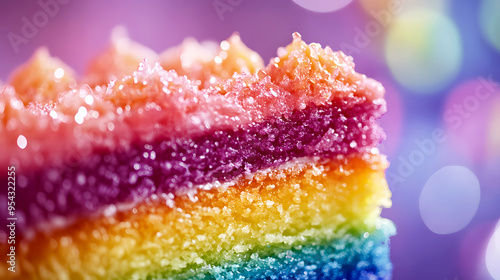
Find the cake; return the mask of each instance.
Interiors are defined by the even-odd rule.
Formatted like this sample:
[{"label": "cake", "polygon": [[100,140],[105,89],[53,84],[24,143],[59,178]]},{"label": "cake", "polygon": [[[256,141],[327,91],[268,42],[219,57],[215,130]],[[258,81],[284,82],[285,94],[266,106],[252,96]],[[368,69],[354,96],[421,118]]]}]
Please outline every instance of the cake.
[{"label": "cake", "polygon": [[[355,72],[352,57],[315,43],[307,44],[294,32],[292,44],[278,49],[278,55],[265,66],[261,57],[243,44],[237,34],[218,44],[188,39],[179,46],[159,54],[123,36],[115,36],[110,47],[92,61],[85,75],[77,79],[73,70],[44,49],[39,49],[28,62],[17,69],[8,82],[0,87],[0,145],[4,147],[0,159],[2,167],[15,167],[15,199],[4,191],[0,195],[2,205],[15,200],[15,208],[1,207],[2,220],[15,217],[15,244],[6,242],[10,228],[0,228],[2,252],[15,249],[15,270],[4,260],[0,265],[1,279],[390,279],[392,267],[389,257],[389,238],[396,233],[392,222],[380,216],[382,207],[391,207],[390,193],[384,174],[388,164],[376,147],[385,135],[376,120],[386,111],[382,84]],[[6,170],[0,176],[7,182]]]}]

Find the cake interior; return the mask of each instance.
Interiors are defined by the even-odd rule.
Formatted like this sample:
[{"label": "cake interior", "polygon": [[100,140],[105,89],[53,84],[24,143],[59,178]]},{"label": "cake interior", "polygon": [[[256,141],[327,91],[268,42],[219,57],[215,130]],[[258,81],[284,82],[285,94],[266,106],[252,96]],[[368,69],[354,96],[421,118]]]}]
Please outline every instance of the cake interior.
[{"label": "cake interior", "polygon": [[[126,278],[131,279],[147,279],[151,277],[172,277],[196,272],[224,270],[248,261],[249,269],[264,269],[274,257],[281,266],[289,263],[280,257],[284,254],[293,254],[297,260],[303,257],[311,261],[314,255],[326,267],[344,254],[348,254],[343,261],[338,262],[338,271],[348,271],[347,266],[357,265],[364,267],[363,259],[372,255],[365,255],[369,248],[375,250],[370,254],[387,251],[387,245],[380,236],[388,236],[392,231],[390,223],[380,218],[381,205],[390,207],[390,196],[384,176],[385,160],[380,156],[373,155],[330,160],[320,159],[316,162],[310,159],[285,164],[279,168],[256,172],[251,176],[242,176],[233,182],[216,186],[207,186],[193,195],[156,197],[146,202],[140,203],[128,211],[118,211],[113,207],[107,209],[101,217],[84,219],[69,227],[45,235],[42,233],[23,243],[25,254],[18,255],[28,275],[44,275],[62,279],[71,279],[76,275],[87,275],[96,279]],[[324,256],[325,252],[332,252],[346,246],[334,256]],[[297,248],[308,248],[301,253]],[[277,267],[269,266],[270,272]],[[369,271],[375,271],[371,264]],[[387,262],[380,269],[387,268]]]},{"label": "cake interior", "polygon": [[[391,269],[388,240],[395,232],[393,223],[380,217],[381,207],[391,207],[390,193],[384,175],[388,163],[375,147],[384,136],[376,120],[385,112],[384,90],[380,84],[354,71],[352,58],[316,44],[306,45],[297,33],[294,40],[264,67],[260,57],[233,38],[220,44],[220,50],[207,49],[186,63],[190,49],[200,50],[200,46],[187,42],[180,48],[158,55],[135,44],[120,41],[91,64],[87,85],[77,82],[71,69],[41,50],[0,90],[0,146],[13,147],[0,156],[0,164],[15,164],[19,175],[17,210],[19,214],[16,259],[20,265],[18,274],[4,274],[7,269],[0,269],[0,278],[15,279],[234,279],[259,278],[282,279],[389,279]],[[29,140],[25,149],[18,149],[17,140],[20,135]],[[146,57],[159,62],[135,61],[137,57]]]}]

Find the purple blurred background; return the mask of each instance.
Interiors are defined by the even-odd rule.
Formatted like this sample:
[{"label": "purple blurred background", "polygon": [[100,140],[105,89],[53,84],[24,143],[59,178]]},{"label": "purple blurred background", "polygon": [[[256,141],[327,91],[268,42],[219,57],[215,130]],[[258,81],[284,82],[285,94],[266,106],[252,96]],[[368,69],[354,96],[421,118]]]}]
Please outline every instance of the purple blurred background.
[{"label": "purple blurred background", "polygon": [[[159,52],[181,43],[184,38],[191,36],[199,40],[224,40],[237,30],[246,44],[261,54],[266,61],[276,55],[276,49],[291,42],[293,32],[298,31],[306,42],[316,42],[343,50],[354,57],[357,71],[381,81],[386,88],[389,112],[382,121],[389,137],[379,148],[390,157],[391,164],[387,176],[393,195],[393,208],[384,210],[383,215],[395,221],[399,234],[392,239],[392,257],[394,264],[394,279],[500,279],[500,86],[500,0],[467,1],[423,0],[282,0],[266,1],[262,0],[118,1],[80,1],[74,0],[2,1],[0,7],[0,80],[7,81],[11,70],[27,60],[38,46],[47,46],[52,54],[60,58],[80,73],[84,72],[87,62],[108,45],[111,31],[117,25],[125,25],[131,38]],[[38,23],[35,33],[23,36],[25,21]],[[57,2],[48,15],[40,3]]]}]

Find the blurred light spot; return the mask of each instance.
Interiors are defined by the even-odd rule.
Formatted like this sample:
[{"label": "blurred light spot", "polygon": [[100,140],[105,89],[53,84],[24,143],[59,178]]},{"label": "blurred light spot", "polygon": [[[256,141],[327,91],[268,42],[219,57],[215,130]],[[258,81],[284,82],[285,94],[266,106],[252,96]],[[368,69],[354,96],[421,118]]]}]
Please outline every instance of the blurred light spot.
[{"label": "blurred light spot", "polygon": [[480,9],[479,18],[481,26],[482,31],[487,40],[500,52],[500,1],[496,0],[483,0]]},{"label": "blurred light spot", "polygon": [[86,95],[84,99],[85,103],[87,103],[88,105],[92,105],[94,101],[94,99],[92,95],[87,95],[87,97]]},{"label": "blurred light spot", "polygon": [[421,0],[417,1],[411,0],[394,0],[396,3],[396,1],[400,1],[402,6],[407,10],[424,9],[438,11],[444,12],[448,6],[448,1],[446,0]]},{"label": "blurred light spot", "polygon": [[364,10],[379,20],[383,17],[384,11],[397,15],[403,12],[418,9],[422,9],[438,11],[445,11],[448,5],[448,1],[444,0],[422,0],[418,1],[410,0],[361,0],[360,3]]},{"label": "blurred light spot", "polygon": [[54,119],[57,119],[58,115],[56,111],[50,111],[49,115]]},{"label": "blurred light spot", "polygon": [[21,149],[25,149],[27,145],[27,140],[25,136],[23,135],[19,135],[17,139],[17,144]]},{"label": "blurred light spot", "polygon": [[310,11],[321,13],[323,13],[332,12],[340,9],[348,5],[353,0],[293,0],[293,3],[294,2],[300,6]]},{"label": "blurred light spot", "polygon": [[225,40],[220,43],[220,47],[223,51],[227,51],[230,47],[230,45],[228,41]]},{"label": "blurred light spot", "polygon": [[116,207],[115,205],[111,205],[106,208],[105,208],[103,212],[104,216],[109,217],[114,215],[117,211]]},{"label": "blurred light spot", "polygon": [[22,101],[18,99],[14,98],[11,98],[10,102],[10,106],[14,109],[20,109],[24,106]]},{"label": "blurred light spot", "polygon": [[427,181],[420,195],[419,206],[421,217],[428,228],[433,232],[439,234],[450,234],[459,231],[467,226],[474,216],[479,205],[480,197],[480,187],[479,182],[475,175],[466,167],[458,166],[446,166],[434,173]]},{"label": "blurred light spot", "polygon": [[[486,222],[477,222],[476,220],[470,224],[465,232],[461,233],[460,242],[458,253],[458,258],[456,264],[456,266],[459,271],[460,279],[489,279],[489,277],[485,278],[484,273],[486,269],[484,265],[485,248],[491,235],[492,227],[494,230],[495,224],[490,221]],[[453,280],[453,278],[447,278]]]},{"label": "blurred light spot", "polygon": [[417,10],[404,13],[394,20],[388,31],[385,52],[388,65],[393,75],[399,83],[412,90],[425,93],[438,91],[447,85],[456,75],[461,64],[462,56],[462,45],[459,32],[453,22],[444,15],[434,11]]},{"label": "blurred light spot", "polygon": [[78,184],[83,186],[85,184],[86,180],[85,174],[81,173],[80,172],[77,176],[77,182]]},{"label": "blurred light spot", "polygon": [[401,6],[400,3],[402,2],[399,2],[391,0],[361,0],[360,3],[364,10],[369,13],[373,15],[380,11],[392,9],[392,7],[397,6]]},{"label": "blurred light spot", "polygon": [[482,77],[461,83],[451,91],[446,100],[443,110],[443,119],[451,146],[457,154],[470,161],[476,162],[491,158],[500,155],[500,142],[499,138],[500,124],[499,120],[500,116],[500,89],[494,81]]},{"label": "blurred light spot", "polygon": [[75,120],[78,124],[82,124],[84,120],[84,119],[87,114],[88,113],[86,108],[82,106],[81,106],[78,111],[74,118]]},{"label": "blurred light spot", "polygon": [[491,238],[488,244],[486,251],[486,264],[488,271],[493,279],[500,280],[500,220],[496,227],[496,229]]},{"label": "blurred light spot", "polygon": [[107,124],[107,127],[109,131],[113,131],[115,127],[115,125],[111,122]]},{"label": "blurred light spot", "polygon": [[65,73],[63,69],[61,68],[57,68],[54,72],[54,77],[57,79],[61,79],[64,75]]}]

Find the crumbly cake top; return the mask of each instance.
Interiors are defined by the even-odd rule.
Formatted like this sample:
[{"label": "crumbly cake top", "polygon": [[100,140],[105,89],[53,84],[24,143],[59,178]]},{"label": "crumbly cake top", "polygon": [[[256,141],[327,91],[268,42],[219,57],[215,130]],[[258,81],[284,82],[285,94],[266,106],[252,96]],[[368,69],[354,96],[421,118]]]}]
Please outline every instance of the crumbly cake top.
[{"label": "crumbly cake top", "polygon": [[[293,33],[293,43],[278,50],[278,57],[272,58],[264,68],[261,58],[242,43],[237,34],[221,43],[219,49],[209,44],[199,44],[193,41],[186,41],[181,46],[157,56],[150,50],[125,38],[115,39],[111,47],[93,61],[87,74],[80,81],[71,68],[58,59],[50,56],[46,49],[39,49],[29,61],[14,72],[9,82],[0,89],[0,145],[7,147],[16,147],[20,135],[26,138],[28,143],[24,151],[9,148],[0,161],[5,163],[13,158],[21,162],[42,164],[45,159],[61,159],[69,147],[85,151],[96,149],[113,150],[126,147],[135,142],[147,142],[160,138],[192,137],[220,130],[236,128],[273,117],[285,116],[309,106],[326,106],[335,100],[341,100],[345,109],[361,103],[383,104],[384,89],[379,83],[355,72],[352,58],[340,52],[335,52],[316,43],[306,44],[298,33]],[[142,60],[135,72],[130,73],[133,64],[146,55],[159,61]],[[94,77],[107,77],[108,83],[97,81]],[[197,52],[207,46],[206,52]],[[167,70],[161,65],[175,69]],[[54,147],[53,142],[61,143]]]}]

